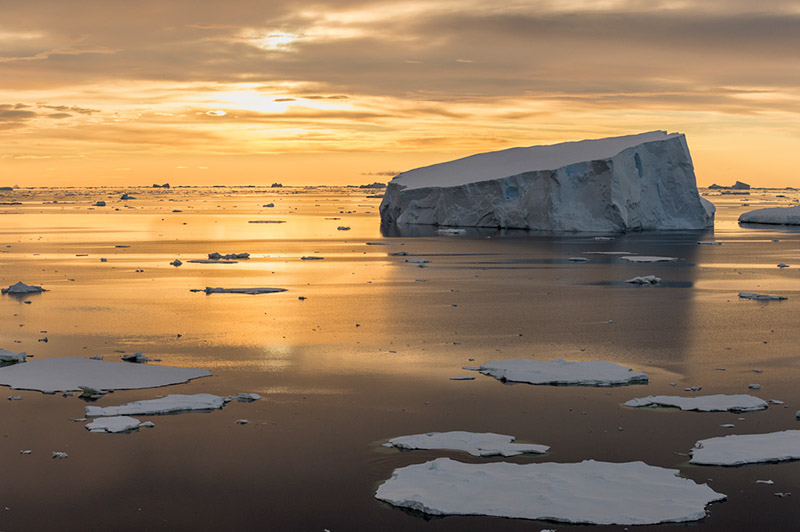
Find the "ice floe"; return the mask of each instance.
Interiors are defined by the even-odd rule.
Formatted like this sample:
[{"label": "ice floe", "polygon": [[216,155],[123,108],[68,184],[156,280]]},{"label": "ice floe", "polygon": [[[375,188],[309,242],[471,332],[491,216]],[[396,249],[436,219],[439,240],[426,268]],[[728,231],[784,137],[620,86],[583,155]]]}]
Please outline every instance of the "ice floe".
[{"label": "ice floe", "polygon": [[197,260],[192,260],[186,261],[190,263],[205,264],[235,264],[239,262],[235,260],[215,259],[195,259]]},{"label": "ice floe", "polygon": [[40,286],[32,285],[28,285],[22,282],[18,282],[6,288],[0,289],[1,294],[26,294],[43,292],[48,291]]},{"label": "ice floe", "polygon": [[723,242],[713,241],[698,241],[697,244],[700,245],[721,245],[722,243]]},{"label": "ice floe", "polygon": [[206,294],[221,293],[246,294],[254,295],[270,293],[275,293],[287,291],[285,288],[261,287],[249,288],[232,288],[210,287],[206,287],[205,289],[199,290],[192,290],[194,291],[205,292]]},{"label": "ice floe", "polygon": [[500,380],[514,382],[524,382],[532,384],[603,386],[634,384],[646,384],[648,380],[648,374],[633,371],[629,368],[612,362],[602,361],[566,361],[562,359],[551,361],[543,361],[523,359],[511,359],[513,360],[492,361],[481,364],[479,371],[484,374],[492,376]]},{"label": "ice floe", "polygon": [[729,411],[734,412],[756,411],[765,409],[769,406],[764,400],[747,394],[731,395],[719,394],[715,395],[688,397],[658,395],[632,399],[624,403],[627,407],[674,407],[686,411],[715,412]]},{"label": "ice floe", "polygon": [[757,300],[786,300],[788,297],[774,295],[751,293],[741,292],[737,294],[739,298]]},{"label": "ice floe", "polygon": [[262,398],[259,394],[255,393],[237,393],[236,399],[240,402],[252,402],[258,400]]},{"label": "ice floe", "polygon": [[430,261],[429,259],[421,258],[410,258],[405,260],[406,263],[423,264],[429,263]]},{"label": "ice floe", "polygon": [[119,362],[112,362],[75,357],[40,359],[0,368],[0,384],[15,389],[35,390],[50,393],[72,391],[80,391],[82,387],[102,390],[140,389],[158,387],[187,382],[193,379],[210,376],[211,372],[206,369],[134,364]]},{"label": "ice floe", "polygon": [[222,408],[227,401],[225,397],[204,393],[191,395],[173,394],[165,397],[149,400],[145,400],[129,403],[123,405],[106,407],[90,406],[85,406],[85,413],[87,417],[142,415],[156,415],[192,411],[209,411]]},{"label": "ice floe", "polygon": [[526,453],[543,454],[550,448],[546,445],[513,443],[515,439],[514,436],[491,433],[479,433],[460,431],[452,431],[448,432],[436,432],[398,437],[390,440],[385,446],[406,450],[453,450],[464,451],[474,456],[494,456],[501,455],[507,457]]},{"label": "ice floe", "polygon": [[570,257],[569,256],[568,261],[573,262],[587,262],[590,260],[589,259],[582,257]]},{"label": "ice floe", "polygon": [[648,465],[642,462],[614,463],[601,462],[518,464],[499,462],[487,464],[468,464],[444,458],[396,469],[390,478],[378,487],[375,497],[393,505],[435,515],[481,515],[545,520],[570,523],[633,525],[691,521],[705,518],[705,506],[712,502],[722,500],[726,497],[707,486],[678,476],[678,471]]},{"label": "ice floe", "polygon": [[208,254],[208,259],[217,261],[222,260],[226,260],[239,259],[246,260],[250,258],[250,253],[240,253],[222,254],[215,252]]},{"label": "ice floe", "polygon": [[458,375],[460,376],[454,376],[448,378],[451,380],[474,380],[475,378],[474,376],[470,376]]},{"label": "ice floe", "polygon": [[625,281],[627,283],[643,285],[648,285],[657,284],[661,282],[661,278],[657,277],[654,275],[650,275],[646,276],[639,276],[629,279]]},{"label": "ice floe", "polygon": [[251,220],[253,221],[248,221],[248,223],[253,224],[277,224],[286,223],[286,221],[284,220]]},{"label": "ice floe", "polygon": [[690,462],[695,464],[707,465],[733,466],[753,463],[786,461],[800,459],[800,430],[787,430],[785,431],[762,434],[732,435],[701,440],[697,442],[691,452],[692,456]]},{"label": "ice floe", "polygon": [[126,362],[137,363],[142,363],[154,361],[161,361],[158,359],[150,358],[146,356],[140,351],[132,354],[122,355],[121,359]]},{"label": "ice floe", "polygon": [[302,255],[301,260],[305,261],[322,260],[324,259],[324,257],[314,256],[303,256]]},{"label": "ice floe", "polygon": [[106,433],[115,433],[131,431],[138,428],[141,424],[139,420],[128,416],[116,416],[112,417],[100,418],[89,423],[84,427],[91,432]]},{"label": "ice floe", "polygon": [[679,260],[675,257],[657,256],[647,256],[631,255],[621,256],[620,258],[627,261],[637,263],[643,263],[666,262],[673,262]]},{"label": "ice floe", "polygon": [[6,364],[10,364],[26,362],[27,356],[25,352],[19,353],[14,352],[4,349],[0,349],[0,363]]},{"label": "ice floe", "polygon": [[738,220],[741,223],[752,223],[778,225],[800,225],[800,206],[794,206],[792,207],[780,207],[764,208],[751,211],[741,214]]}]

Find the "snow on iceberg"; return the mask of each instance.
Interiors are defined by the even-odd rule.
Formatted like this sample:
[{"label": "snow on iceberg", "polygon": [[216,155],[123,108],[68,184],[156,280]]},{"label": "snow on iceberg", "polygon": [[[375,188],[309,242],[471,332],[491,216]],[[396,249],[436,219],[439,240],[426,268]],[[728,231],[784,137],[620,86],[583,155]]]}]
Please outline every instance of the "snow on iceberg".
[{"label": "snow on iceberg", "polygon": [[85,406],[86,417],[115,416],[140,415],[157,415],[191,411],[209,411],[222,408],[227,401],[225,397],[218,396],[211,394],[202,393],[191,395],[173,394],[162,398],[133,402],[118,406],[105,407],[91,406]]},{"label": "snow on iceberg", "polygon": [[73,391],[81,391],[82,387],[98,390],[140,389],[158,387],[187,382],[193,379],[210,376],[211,372],[206,369],[148,365],[119,362],[112,362],[75,357],[37,359],[21,364],[0,368],[0,385],[8,386],[14,389],[34,390],[49,393]]},{"label": "snow on iceberg", "polygon": [[786,461],[800,459],[800,430],[787,430],[785,431],[764,434],[732,435],[707,439],[696,442],[695,447],[691,451],[692,456],[690,463],[705,465],[734,466],[753,463]]},{"label": "snow on iceberg", "polygon": [[389,184],[380,208],[382,224],[415,224],[472,227],[494,227],[562,231],[587,231],[620,232],[635,230],[675,230],[702,229],[713,225],[715,207],[699,196],[691,157],[683,134],[654,131],[641,134],[544,146],[521,147],[486,153],[408,171],[397,175]]},{"label": "snow on iceberg", "polygon": [[573,362],[560,359],[552,361],[544,361],[521,359],[492,361],[481,364],[479,371],[484,374],[492,376],[502,381],[523,382],[534,384],[604,386],[635,384],[648,384],[648,374],[633,371],[629,368],[612,362],[602,361],[583,361]]},{"label": "snow on iceberg", "polygon": [[446,458],[440,458],[429,462],[395,469],[391,478],[379,486],[375,497],[396,506],[415,510],[434,515],[479,515],[546,520],[570,523],[633,525],[693,521],[705,518],[705,505],[726,497],[707,486],[678,476],[679,471],[648,465],[642,462],[610,463],[590,460],[578,463],[563,463],[517,464],[502,462],[486,464],[466,464]]},{"label": "snow on iceberg", "polygon": [[792,207],[782,207],[764,208],[751,211],[741,214],[738,220],[741,223],[751,223],[781,225],[800,225],[800,206],[794,206]]},{"label": "snow on iceberg", "polygon": [[42,292],[47,291],[40,286],[28,285],[22,282],[18,282],[6,288],[0,289],[1,294],[23,294],[38,293]]},{"label": "snow on iceberg", "polygon": [[93,421],[85,425],[86,429],[91,432],[108,433],[117,433],[130,431],[138,428],[141,424],[139,420],[128,416],[115,416],[113,417],[101,418]]},{"label": "snow on iceberg", "polygon": [[726,411],[741,412],[762,410],[767,408],[768,404],[761,399],[747,394],[731,395],[718,394],[714,395],[690,397],[670,396],[658,395],[632,399],[623,404],[630,407],[675,407],[685,411],[714,412],[722,412]]},{"label": "snow on iceberg", "polygon": [[464,451],[474,456],[494,456],[501,455],[505,457],[513,456],[525,453],[534,453],[539,454],[544,453],[550,448],[544,445],[513,443],[516,437],[512,436],[492,433],[477,433],[461,431],[451,431],[449,432],[436,432],[398,437],[389,440],[387,446],[408,450],[416,449],[423,450],[455,450]]}]

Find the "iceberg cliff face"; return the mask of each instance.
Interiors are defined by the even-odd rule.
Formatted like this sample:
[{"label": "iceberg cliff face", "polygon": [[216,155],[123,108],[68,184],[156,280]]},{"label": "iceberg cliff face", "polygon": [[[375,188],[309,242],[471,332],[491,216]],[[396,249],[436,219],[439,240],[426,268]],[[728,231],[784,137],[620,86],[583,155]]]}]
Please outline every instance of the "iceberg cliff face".
[{"label": "iceberg cliff face", "polygon": [[713,226],[715,207],[698,195],[693,166],[684,135],[657,131],[637,135],[507,150],[482,154],[401,173],[390,182],[380,208],[382,223],[511,228],[556,231],[698,230]]}]

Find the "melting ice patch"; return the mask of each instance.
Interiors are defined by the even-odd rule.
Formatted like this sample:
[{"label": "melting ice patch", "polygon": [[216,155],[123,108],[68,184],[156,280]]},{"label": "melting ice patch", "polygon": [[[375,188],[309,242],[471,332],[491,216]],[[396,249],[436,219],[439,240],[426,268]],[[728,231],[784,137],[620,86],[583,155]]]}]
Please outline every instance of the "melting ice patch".
[{"label": "melting ice patch", "polygon": [[614,463],[587,461],[570,464],[548,463],[523,465],[501,462],[486,464],[467,464],[441,457],[430,462],[399,468],[378,489],[375,496],[395,506],[407,508],[434,515],[480,515],[547,520],[571,523],[631,525],[691,521],[705,518],[705,505],[724,499],[725,495],[715,492],[706,485],[678,477],[678,471],[648,465],[642,462]]},{"label": "melting ice patch", "polygon": [[139,401],[118,406],[105,407],[91,406],[85,406],[86,417],[115,416],[140,415],[156,415],[190,411],[208,411],[222,408],[228,400],[224,397],[208,394],[197,394],[191,395],[173,394],[162,398]]},{"label": "melting ice patch", "polygon": [[568,385],[605,386],[635,384],[646,384],[648,380],[648,374],[633,371],[629,368],[612,362],[602,361],[585,361],[573,362],[560,359],[552,361],[544,361],[521,359],[508,360],[487,362],[481,365],[479,371],[503,381],[522,382],[533,384]]},{"label": "melting ice patch", "polygon": [[691,397],[669,396],[660,395],[633,399],[626,402],[624,406],[635,407],[675,407],[685,411],[716,412],[722,412],[726,411],[737,412],[754,411],[766,409],[769,405],[764,401],[756,397],[744,394],[734,395],[717,394],[717,395]]},{"label": "melting ice patch", "polygon": [[731,466],[764,462],[774,462],[800,459],[800,430],[788,430],[786,431],[762,434],[738,435],[732,435],[701,440],[696,443],[692,453],[691,463],[703,465],[710,465]]},{"label": "melting ice patch", "polygon": [[398,437],[390,440],[386,446],[409,450],[415,449],[424,450],[432,450],[436,449],[465,451],[474,456],[513,456],[525,453],[534,453],[538,454],[545,453],[550,447],[544,445],[513,443],[516,437],[512,436],[492,433],[477,433],[461,431],[451,431],[449,432],[436,432]]},{"label": "melting ice patch", "polygon": [[186,382],[193,379],[210,376],[211,372],[206,369],[148,365],[106,361],[72,357],[35,360],[21,364],[0,368],[0,384],[15,389],[35,390],[47,393],[79,391],[83,388],[100,390],[140,389],[164,386]]}]

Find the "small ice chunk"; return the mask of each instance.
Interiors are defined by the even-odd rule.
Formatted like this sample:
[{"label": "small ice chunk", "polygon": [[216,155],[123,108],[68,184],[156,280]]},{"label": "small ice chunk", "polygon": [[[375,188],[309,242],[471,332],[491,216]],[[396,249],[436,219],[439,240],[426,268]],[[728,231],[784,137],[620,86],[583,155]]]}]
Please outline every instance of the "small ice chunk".
[{"label": "small ice chunk", "polygon": [[32,285],[28,285],[22,282],[18,282],[15,284],[11,285],[7,288],[0,289],[1,294],[22,294],[37,293],[47,291],[40,286]]},{"label": "small ice chunk", "polygon": [[448,379],[452,380],[473,380],[476,378],[473,376],[453,376]]},{"label": "small ice chunk", "polygon": [[756,300],[786,300],[788,297],[772,295],[764,294],[750,293],[740,292],[738,294],[739,298],[749,299]]},{"label": "small ice chunk", "polygon": [[68,457],[68,455],[66,452],[62,452],[54,451],[56,452],[52,452],[52,458],[56,459],[64,459]]},{"label": "small ice chunk", "polygon": [[791,266],[789,265],[784,263],[780,263],[776,266],[779,268],[787,268]]},{"label": "small ice chunk", "polygon": [[480,371],[480,366],[473,366],[469,365],[471,366],[462,366],[462,369],[472,371]]},{"label": "small ice chunk", "polygon": [[226,260],[204,259],[198,259],[196,260],[189,260],[188,263],[209,264],[235,264],[239,262],[235,260]]},{"label": "small ice chunk", "polygon": [[248,419],[237,419],[235,422],[238,424],[243,425],[248,423],[249,422]]},{"label": "small ice chunk", "polygon": [[573,262],[587,262],[590,260],[589,259],[582,257],[570,257],[569,256],[568,261]]},{"label": "small ice chunk", "polygon": [[20,450],[20,454],[27,455],[31,454],[32,452],[32,450],[27,449],[25,450]]},{"label": "small ice chunk", "polygon": [[217,261],[220,260],[229,260],[238,259],[247,260],[251,257],[249,253],[240,253],[222,254],[215,252],[208,254],[208,259]]},{"label": "small ice chunk", "polygon": [[12,395],[7,397],[7,399],[10,401],[18,401],[22,400],[22,396],[20,395]]},{"label": "small ice chunk", "polygon": [[704,518],[706,504],[724,499],[725,495],[713,491],[710,487],[678,476],[679,470],[651,466],[642,462],[615,463],[601,462],[516,464],[504,462],[484,464],[466,464],[443,457],[429,462],[395,469],[390,479],[379,486],[375,497],[396,506],[411,509],[433,515],[483,515],[555,521],[576,524],[636,525],[691,521]]},{"label": "small ice chunk", "polygon": [[429,259],[414,257],[415,258],[410,258],[405,260],[406,263],[423,264],[428,263],[431,261]]},{"label": "small ice chunk", "polygon": [[27,356],[25,352],[19,353],[13,352],[9,350],[4,349],[0,349],[0,363],[9,364],[26,362]]},{"label": "small ice chunk", "polygon": [[462,235],[466,233],[466,229],[446,228],[439,228],[441,229],[437,229],[437,233],[443,235]]},{"label": "small ice chunk", "polygon": [[408,256],[408,252],[402,251],[398,252],[397,252],[390,254],[393,256]]},{"label": "small ice chunk", "polygon": [[771,404],[776,405],[783,405],[784,403],[784,401],[772,399],[771,398],[768,402]]},{"label": "small ice chunk", "polygon": [[98,201],[93,205],[99,207],[104,207],[106,206],[106,202],[104,201]]},{"label": "small ice chunk", "polygon": [[754,482],[761,484],[773,485],[774,483],[774,481],[770,480],[757,480]]},{"label": "small ice chunk", "polygon": [[124,355],[121,357],[123,361],[135,363],[143,363],[153,361],[161,361],[158,359],[152,359],[146,356],[140,351],[135,353],[131,354]]},{"label": "small ice chunk", "polygon": [[787,430],[785,431],[762,434],[732,435],[707,439],[698,441],[691,451],[692,457],[690,462],[695,464],[706,465],[733,466],[753,463],[786,461],[800,459],[800,430]]},{"label": "small ice chunk", "polygon": [[748,385],[748,388],[753,389],[761,389],[761,385],[756,383],[754,383]]},{"label": "small ice chunk", "polygon": [[253,224],[277,224],[286,223],[286,221],[284,220],[255,220],[251,221],[248,221],[248,223]]},{"label": "small ice chunk", "polygon": [[301,260],[307,261],[312,260],[323,260],[324,258],[325,257],[313,256],[303,256],[302,255]]},{"label": "small ice chunk", "polygon": [[643,285],[650,285],[657,284],[661,282],[661,278],[657,277],[654,275],[649,275],[645,276],[639,276],[629,279],[625,281],[627,283]]},{"label": "small ice chunk", "polygon": [[387,445],[406,450],[453,450],[464,451],[474,456],[513,456],[525,453],[541,454],[546,452],[550,448],[546,445],[513,443],[515,439],[514,436],[491,433],[477,433],[461,431],[451,431],[449,432],[434,432],[398,437],[390,440]]},{"label": "small ice chunk", "polygon": [[697,244],[700,245],[721,245],[722,243],[723,242],[713,241],[698,241]]},{"label": "small ice chunk", "polygon": [[183,263],[179,259],[175,259],[175,260],[169,263],[171,265],[175,267],[181,266]]},{"label": "small ice chunk", "polygon": [[673,262],[679,260],[675,257],[657,256],[622,256],[620,259],[636,263],[643,263],[666,262]]},{"label": "small ice chunk", "polygon": [[617,256],[628,255],[632,255],[632,252],[624,251],[592,251],[588,252],[582,252],[583,254],[598,255],[608,255]]},{"label": "small ice chunk", "polygon": [[117,433],[131,431],[137,429],[141,424],[139,420],[128,416],[115,416],[113,417],[106,417],[97,419],[89,423],[84,427],[91,432]]},{"label": "small ice chunk", "polygon": [[283,292],[288,290],[284,288],[261,287],[251,288],[231,288],[211,287],[207,287],[203,290],[206,294],[221,293],[244,294],[256,295],[261,294]]},{"label": "small ice chunk", "polygon": [[632,399],[624,403],[625,406],[634,407],[675,407],[685,411],[714,412],[728,411],[733,412],[741,412],[762,410],[768,407],[766,402],[756,397],[749,395],[730,395],[718,394],[714,395],[687,397],[658,395]]},{"label": "small ice chunk", "polygon": [[633,371],[629,368],[615,363],[604,361],[584,361],[572,362],[559,359],[552,361],[543,361],[523,359],[506,360],[486,362],[480,366],[480,372],[503,381],[522,382],[533,384],[603,386],[634,384],[648,384],[648,374]]},{"label": "small ice chunk", "polygon": [[733,428],[736,426],[733,424],[723,424],[719,426],[723,428]]},{"label": "small ice chunk", "polygon": [[339,226],[338,225],[337,230],[342,231],[347,231],[351,229],[349,226]]},{"label": "small ice chunk", "polygon": [[226,402],[224,397],[202,393],[191,395],[174,394],[158,399],[144,400],[117,406],[105,407],[89,406],[85,407],[87,417],[133,415],[156,415],[192,411],[208,411],[222,408]]},{"label": "small ice chunk", "polygon": [[236,399],[240,402],[252,402],[261,399],[260,395],[256,393],[238,393]]}]

